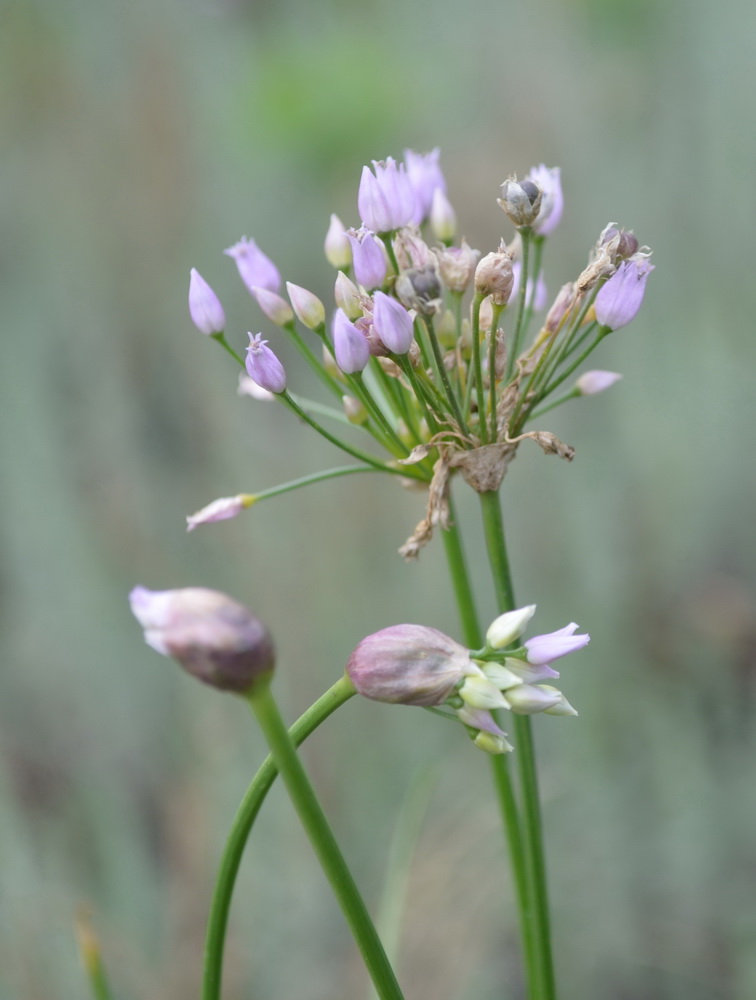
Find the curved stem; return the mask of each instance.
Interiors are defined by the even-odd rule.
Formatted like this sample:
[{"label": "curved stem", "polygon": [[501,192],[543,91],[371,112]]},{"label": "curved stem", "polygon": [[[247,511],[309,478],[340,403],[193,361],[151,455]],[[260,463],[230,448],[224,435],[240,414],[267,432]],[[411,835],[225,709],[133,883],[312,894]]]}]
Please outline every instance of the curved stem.
[{"label": "curved stem", "polygon": [[431,317],[423,316],[424,322],[440,379],[452,412],[459,427],[466,437],[470,436],[457,399],[452,388],[448,373],[445,367],[441,350]]},{"label": "curved stem", "polygon": [[228,343],[223,332],[219,333],[211,334],[212,339],[219,343],[234,359],[242,368],[246,367],[243,359]]},{"label": "curved stem", "polygon": [[402,993],[369,914],[307,776],[273,697],[269,681],[262,679],[247,695],[252,710],[262,730],[295,809],[359,948],[378,995],[383,1000],[403,1000]]},{"label": "curved stem", "polygon": [[[223,852],[216,881],[208,922],[205,947],[202,1000],[219,1000],[221,993],[223,952],[231,902],[239,866],[253,825],[264,800],[278,773],[272,757],[268,756],[255,775],[241,803],[234,820]],[[290,732],[292,741],[298,746],[310,735],[337,709],[356,693],[347,677],[342,677],[317,700],[292,726]]]},{"label": "curved stem", "polygon": [[[516,755],[523,807],[523,843],[530,905],[525,913],[531,931],[526,936],[526,951],[530,951],[528,965],[531,988],[534,997],[551,1000],[556,996],[550,933],[550,926],[537,775],[531,723],[528,716],[514,715],[514,723],[517,751]],[[498,490],[480,494],[487,553],[493,577],[499,611],[504,612],[515,608],[514,594],[506,546],[504,528]]]}]

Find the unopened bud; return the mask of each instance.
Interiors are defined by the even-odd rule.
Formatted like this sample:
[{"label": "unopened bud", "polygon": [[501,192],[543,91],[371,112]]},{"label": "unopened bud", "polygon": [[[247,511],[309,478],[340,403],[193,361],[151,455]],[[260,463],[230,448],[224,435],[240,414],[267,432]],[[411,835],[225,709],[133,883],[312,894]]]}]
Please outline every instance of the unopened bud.
[{"label": "unopened bud", "polygon": [[358,288],[343,271],[339,271],[335,284],[334,292],[336,305],[353,321],[363,316],[362,297]]},{"label": "unopened bud", "polygon": [[477,734],[473,742],[481,750],[492,755],[497,755],[513,751],[514,748],[504,736],[493,734],[481,729]]},{"label": "unopened bud", "polygon": [[545,711],[556,706],[561,700],[561,693],[553,688],[547,689],[542,686],[523,684],[512,688],[506,692],[506,698],[513,712],[517,714],[529,715]]},{"label": "unopened bud", "polygon": [[487,710],[499,708],[509,708],[509,703],[497,686],[484,675],[473,675],[467,677],[459,690],[459,694],[466,704],[474,708]]},{"label": "unopened bud", "polygon": [[259,287],[252,287],[250,290],[264,314],[275,324],[282,327],[294,320],[294,314],[289,304],[275,292]]},{"label": "unopened bud", "polygon": [[275,354],[267,345],[267,341],[263,340],[261,332],[253,336],[251,331],[248,335],[251,341],[247,349],[245,366],[248,374],[259,386],[275,394],[279,394],[285,391],[287,383],[286,375],[283,366]]},{"label": "unopened bud", "polygon": [[352,263],[352,256],[351,247],[346,234],[346,229],[337,215],[331,214],[330,223],[326,236],[324,244],[325,255],[329,263],[336,269],[348,269]]},{"label": "unopened bud", "polygon": [[435,251],[442,280],[450,291],[461,293],[465,291],[473,277],[478,259],[480,255],[479,251],[471,248],[463,238],[460,247],[449,247]]},{"label": "unopened bud", "polygon": [[196,269],[192,268],[190,274],[190,283],[188,300],[190,316],[192,321],[199,331],[207,335],[221,334],[225,329],[225,314],[221,303],[217,295]]},{"label": "unopened bud", "polygon": [[429,706],[442,704],[465,677],[476,670],[469,656],[469,651],[435,628],[411,624],[403,624],[390,627],[368,636],[360,642],[349,658],[346,671],[357,691],[364,696],[379,701],[412,705]]},{"label": "unopened bud", "polygon": [[593,370],[585,373],[576,380],[576,387],[581,395],[592,395],[600,393],[604,391],[610,387],[623,377],[621,374],[613,372],[600,370]]},{"label": "unopened bud", "polygon": [[243,693],[250,691],[257,682],[271,674],[274,666],[274,655],[271,637],[262,623],[244,606],[223,593],[205,588],[188,588],[154,592],[138,585],[130,594],[132,612],[144,629],[145,641],[159,653],[174,658],[191,674],[203,682],[222,690]]},{"label": "unopened bud", "polygon": [[432,232],[437,239],[445,243],[451,242],[455,236],[457,222],[455,212],[444,191],[440,187],[434,190],[429,220]]},{"label": "unopened bud", "polygon": [[310,291],[300,286],[287,281],[286,286],[294,312],[302,324],[309,329],[316,330],[325,323],[325,309],[320,299]]},{"label": "unopened bud", "polygon": [[246,494],[240,494],[232,497],[224,497],[217,499],[187,518],[187,531],[191,531],[200,525],[234,518],[246,508],[252,505],[255,501],[254,495]]},{"label": "unopened bud", "polygon": [[509,645],[522,634],[536,610],[536,605],[531,605],[504,613],[495,619],[488,629],[486,635],[487,645],[492,649],[502,649]]},{"label": "unopened bud", "polygon": [[561,692],[549,685],[541,685],[542,690],[559,695],[559,701],[554,705],[544,710],[546,714],[558,716],[577,716],[578,713]]},{"label": "unopened bud", "polygon": [[549,333],[553,334],[560,328],[575,300],[575,290],[573,282],[569,282],[562,286],[553,303],[546,317],[544,327]]},{"label": "unopened bud", "polygon": [[514,176],[506,179],[501,186],[501,198],[497,201],[507,216],[518,229],[531,227],[538,216],[541,207],[542,191],[534,181],[526,179],[519,183]]}]

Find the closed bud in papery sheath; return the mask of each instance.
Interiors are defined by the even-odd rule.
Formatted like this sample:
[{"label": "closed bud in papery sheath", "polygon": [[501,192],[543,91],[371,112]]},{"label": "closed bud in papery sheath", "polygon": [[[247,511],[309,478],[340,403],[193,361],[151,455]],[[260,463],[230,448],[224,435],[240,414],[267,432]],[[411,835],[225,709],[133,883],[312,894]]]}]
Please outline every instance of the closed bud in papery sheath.
[{"label": "closed bud in papery sheath", "polygon": [[519,183],[515,177],[510,177],[501,186],[501,198],[497,200],[500,206],[510,220],[518,229],[531,227],[537,218],[541,207],[542,193],[537,184],[527,178]]},{"label": "closed bud in papery sheath", "polygon": [[343,311],[339,309],[335,312],[332,328],[332,337],[336,363],[344,374],[353,374],[361,371],[367,366],[370,356],[368,341],[362,332],[351,322]]},{"label": "closed bud in papery sheath", "polygon": [[457,222],[454,210],[445,193],[439,188],[434,191],[430,214],[430,222],[431,230],[437,239],[445,243],[451,242],[455,236]]},{"label": "closed bud in papery sheath", "polygon": [[389,351],[396,354],[407,354],[413,339],[413,321],[410,315],[401,303],[380,291],[376,291],[373,298],[373,328],[382,342]]},{"label": "closed bud in papery sheath", "polygon": [[251,293],[255,287],[262,288],[275,292],[280,288],[281,280],[277,267],[257,245],[254,240],[243,237],[239,242],[223,251],[235,261],[241,278],[247,288]]},{"label": "closed bud in papery sheath", "polygon": [[353,321],[363,315],[362,296],[358,288],[344,272],[339,271],[335,284],[334,294],[336,305]]},{"label": "closed bud in papery sheath", "polygon": [[325,255],[329,263],[336,269],[346,269],[350,267],[352,262],[351,246],[347,236],[347,231],[340,219],[335,214],[331,214],[330,221],[324,244]]},{"label": "closed bud in papery sheath", "polygon": [[469,658],[469,651],[449,637],[434,628],[411,624],[401,624],[384,629],[363,639],[350,656],[346,670],[358,693],[377,701],[423,706],[441,705],[452,693],[456,685],[476,669]]},{"label": "closed bud in papery sheath", "polygon": [[325,321],[325,312],[324,305],[318,297],[308,290],[287,281],[286,286],[294,313],[303,325],[309,329],[314,330],[321,326]]},{"label": "closed bud in papery sheath", "polygon": [[383,285],[388,271],[388,263],[384,247],[373,231],[363,228],[359,230],[349,230],[347,234],[352,248],[353,268],[356,281],[368,291],[372,290]]},{"label": "closed bud in papery sheath", "polygon": [[199,273],[196,269],[192,268],[190,272],[190,283],[188,301],[191,320],[200,332],[207,335],[221,334],[225,329],[225,315],[221,302],[211,287]]},{"label": "closed bud in papery sheath", "polygon": [[445,286],[451,291],[461,293],[465,291],[472,280],[480,253],[469,246],[463,238],[460,247],[449,247],[435,251],[441,277]]},{"label": "closed bud in papery sheath", "polygon": [[475,271],[475,290],[477,294],[491,297],[493,304],[500,306],[506,305],[512,293],[514,275],[512,258],[502,241],[499,250],[488,254],[479,262]]},{"label": "closed bud in papery sheath", "polygon": [[593,370],[585,373],[576,380],[576,387],[579,391],[581,395],[592,395],[600,393],[604,391],[610,387],[623,377],[621,374],[613,372],[600,370]]},{"label": "closed bud in papery sheath", "polygon": [[249,333],[250,343],[247,349],[246,362],[246,370],[251,379],[261,387],[275,394],[279,394],[285,391],[287,383],[285,371],[281,363],[274,353],[267,345],[267,341],[263,340],[261,332],[255,335]]},{"label": "closed bud in papery sheath", "polygon": [[271,674],[274,666],[274,654],[272,640],[264,625],[243,605],[222,593],[204,588],[188,588],[154,592],[138,585],[130,594],[131,610],[144,629],[145,641],[159,653],[174,658],[191,674],[204,683],[222,690],[238,693],[248,693],[255,684]]},{"label": "closed bud in papery sheath", "polygon": [[530,605],[522,608],[506,612],[495,619],[488,629],[486,635],[487,645],[492,649],[502,649],[509,645],[522,634],[536,610],[536,605]]},{"label": "closed bud in papery sheath", "polygon": [[294,314],[289,304],[276,293],[260,287],[253,287],[251,291],[262,311],[273,323],[279,326],[284,326],[294,320]]}]

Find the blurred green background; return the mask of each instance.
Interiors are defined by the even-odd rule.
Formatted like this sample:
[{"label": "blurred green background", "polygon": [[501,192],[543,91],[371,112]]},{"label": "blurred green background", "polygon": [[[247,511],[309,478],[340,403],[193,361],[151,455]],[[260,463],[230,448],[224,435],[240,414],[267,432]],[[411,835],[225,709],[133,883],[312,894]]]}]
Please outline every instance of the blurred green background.
[{"label": "blurred green background", "polygon": [[[470,243],[485,252],[511,231],[494,201],[504,176],[540,162],[562,165],[567,209],[546,259],[551,292],[577,273],[602,226],[616,219],[654,248],[656,268],[640,318],[605,344],[593,365],[625,373],[615,390],[556,412],[548,427],[578,448],[572,466],[523,447],[504,490],[516,584],[522,602],[538,601],[541,632],[577,619],[594,641],[562,674],[580,720],[537,719],[558,970],[565,1000],[746,1000],[756,995],[755,681],[753,276],[756,8],[751,2],[548,0],[414,4],[391,0],[114,2],[3,0],[0,35],[1,403],[0,998],[84,997],[72,927],[77,905],[92,906],[117,997],[177,1000],[198,995],[205,915],[224,833],[264,747],[241,705],[193,683],[146,647],[125,601],[129,588],[203,584],[228,591],[258,610],[279,641],[279,698],[292,720],[338,675],[362,635],[407,619],[457,631],[440,544],[408,566],[395,553],[420,515],[421,501],[380,476],[319,484],[187,537],[183,517],[217,496],[262,488],[342,461],[280,409],[237,397],[230,360],[190,326],[185,303],[190,266],[196,266],[225,301],[231,339],[242,347],[247,329],[271,332],[221,251],[244,234],[255,237],[289,278],[329,298],[333,274],[320,253],[330,211],[355,224],[358,172],[367,160],[440,145],[451,198]],[[521,997],[511,888],[485,758],[429,714],[353,701],[310,743],[304,757],[371,906],[376,906],[392,831],[415,774],[430,766],[435,783],[412,869],[399,970],[408,1000]],[[279,788],[256,828],[231,921],[227,998],[336,1000],[366,996],[366,983],[348,935]],[[494,613],[472,497],[457,489],[478,595],[487,617]],[[285,345],[281,349],[296,389],[319,392]]]}]

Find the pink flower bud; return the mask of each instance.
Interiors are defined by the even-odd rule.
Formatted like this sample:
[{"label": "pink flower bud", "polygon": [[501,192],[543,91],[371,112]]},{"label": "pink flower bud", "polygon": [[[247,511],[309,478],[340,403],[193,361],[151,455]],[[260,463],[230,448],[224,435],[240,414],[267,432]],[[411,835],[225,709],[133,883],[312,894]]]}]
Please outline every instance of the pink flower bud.
[{"label": "pink flower bud", "polygon": [[397,165],[396,161],[390,157],[385,161],[373,161],[374,175],[366,165],[363,169],[358,194],[358,207],[363,225],[377,234],[390,232],[408,224],[412,221],[416,210],[415,194],[404,164]]},{"label": "pink flower bud", "polygon": [[202,277],[196,269],[192,268],[190,272],[190,283],[188,300],[190,316],[194,324],[200,332],[207,335],[220,334],[225,330],[225,316],[223,308],[216,294],[211,287]]},{"label": "pink flower bud", "polygon": [[366,338],[348,318],[340,308],[335,314],[332,327],[332,334],[335,357],[337,363],[342,372],[349,374],[360,372],[367,366],[370,356],[369,346]]},{"label": "pink flower bud", "polygon": [[425,154],[419,154],[407,148],[404,152],[404,160],[410,185],[414,193],[415,201],[415,210],[410,221],[419,226],[432,212],[433,201],[437,191],[443,196],[446,191],[446,183],[439,164],[440,149],[436,148]]},{"label": "pink flower bud", "polygon": [[247,373],[257,385],[275,394],[279,394],[285,391],[287,383],[285,371],[281,363],[274,353],[267,345],[267,341],[263,340],[261,332],[253,336],[250,331],[249,335],[250,343],[247,349],[246,364]]},{"label": "pink flower bud", "polygon": [[402,304],[380,291],[376,291],[373,298],[373,327],[382,342],[388,350],[396,354],[406,354],[409,350],[413,340],[413,320]]},{"label": "pink flower bud", "polygon": [[386,628],[363,639],[350,656],[346,670],[357,691],[364,696],[378,701],[425,706],[442,704],[465,677],[476,670],[469,656],[469,651],[435,628],[412,624],[403,624]]},{"label": "pink flower bud", "polygon": [[576,381],[576,387],[579,391],[581,395],[591,395],[601,393],[610,387],[623,377],[621,374],[602,370],[591,370],[580,376]]},{"label": "pink flower bud", "polygon": [[279,289],[281,282],[279,271],[275,265],[259,248],[254,240],[243,237],[240,242],[222,251],[235,260],[241,278],[250,293],[257,286],[274,292]]},{"label": "pink flower bud", "polygon": [[191,674],[203,682],[219,689],[240,693],[248,692],[260,679],[271,674],[274,666],[273,642],[263,624],[245,607],[225,594],[205,588],[188,588],[154,592],[138,585],[130,594],[131,610],[144,629],[145,641],[159,653],[174,658]]},{"label": "pink flower bud", "polygon": [[308,290],[287,281],[286,286],[293,309],[297,317],[308,329],[315,330],[325,323],[325,310],[323,304],[318,297]]},{"label": "pink flower bud", "polygon": [[527,654],[527,663],[535,665],[549,664],[554,660],[584,647],[590,640],[590,636],[586,634],[574,635],[579,626],[575,623],[570,623],[569,625],[552,633],[540,635],[528,640],[524,644]]},{"label": "pink flower bud", "polygon": [[351,247],[346,234],[346,229],[337,215],[331,214],[330,223],[326,236],[324,244],[325,255],[329,263],[336,269],[345,269],[350,267],[352,263],[352,256]]},{"label": "pink flower bud", "polygon": [[262,311],[272,322],[279,326],[283,326],[294,321],[294,314],[289,304],[276,293],[261,287],[254,286],[251,291]]},{"label": "pink flower bud", "polygon": [[381,286],[385,281],[388,269],[388,264],[384,247],[380,240],[368,229],[363,228],[359,230],[349,230],[347,234],[352,248],[353,268],[356,281],[369,291]]},{"label": "pink flower bud", "polygon": [[245,494],[240,494],[232,497],[225,497],[217,499],[187,518],[187,531],[191,531],[200,525],[234,518],[243,510],[251,505],[255,499],[253,495]]}]

